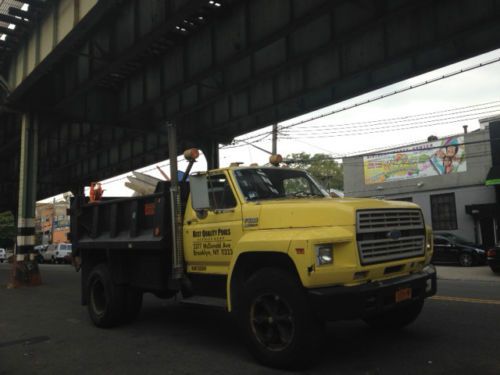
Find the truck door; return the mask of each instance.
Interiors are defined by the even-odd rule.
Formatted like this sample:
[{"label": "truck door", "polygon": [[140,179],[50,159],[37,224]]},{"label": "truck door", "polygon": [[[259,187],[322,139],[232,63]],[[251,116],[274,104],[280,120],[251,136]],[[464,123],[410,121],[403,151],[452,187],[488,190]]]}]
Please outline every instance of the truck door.
[{"label": "truck door", "polygon": [[184,223],[184,233],[185,257],[188,273],[228,274],[229,266],[235,246],[242,235],[242,221],[241,206],[235,194],[230,180],[226,174],[222,173],[208,175],[208,189],[211,209],[195,212],[192,207],[186,207],[186,213]]}]

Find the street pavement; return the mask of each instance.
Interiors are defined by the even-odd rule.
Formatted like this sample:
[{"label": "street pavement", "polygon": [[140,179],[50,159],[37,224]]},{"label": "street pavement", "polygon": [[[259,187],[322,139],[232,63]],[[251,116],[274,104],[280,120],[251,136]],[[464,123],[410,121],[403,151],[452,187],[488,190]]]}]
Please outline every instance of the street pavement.
[{"label": "street pavement", "polygon": [[488,266],[463,267],[451,266],[438,266],[438,278],[445,280],[466,280],[475,281],[496,282],[500,282],[500,276],[495,274],[491,270]]},{"label": "street pavement", "polygon": [[[79,305],[79,275],[68,265],[41,265],[43,286],[30,288],[5,289],[11,265],[0,264],[0,374],[232,374],[283,374],[287,372],[265,368],[256,363],[243,346],[231,317],[223,312],[182,307],[174,301],[163,301],[147,294],[141,316],[134,324],[113,329],[98,329],[91,324],[85,308]],[[486,266],[472,269],[437,267],[440,277],[437,296],[427,301],[423,312],[415,323],[398,333],[381,333],[370,329],[361,321],[334,322],[328,325],[323,351],[318,362],[307,374],[345,374],[367,375],[390,374],[453,374],[500,375],[500,275],[482,282],[474,279],[476,272],[487,278],[489,270]]]}]

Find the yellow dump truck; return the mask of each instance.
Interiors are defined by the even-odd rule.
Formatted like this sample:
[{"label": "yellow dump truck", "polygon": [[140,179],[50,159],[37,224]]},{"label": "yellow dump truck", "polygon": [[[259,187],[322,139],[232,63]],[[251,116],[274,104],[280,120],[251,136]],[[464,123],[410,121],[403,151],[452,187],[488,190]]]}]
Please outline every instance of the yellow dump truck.
[{"label": "yellow dump truck", "polygon": [[429,264],[433,251],[431,230],[426,228],[420,207],[412,203],[369,199],[334,199],[305,171],[288,168],[235,166],[190,175],[188,181],[179,183],[179,218],[175,217],[173,190],[168,182],[160,183],[154,194],[142,197],[106,199],[91,203],[81,197],[74,200],[71,209],[72,241],[75,256],[81,260],[82,282],[82,304],[87,305],[92,322],[99,327],[108,327],[130,322],[139,315],[143,292],[150,292],[161,298],[177,297],[185,304],[219,307],[235,315],[248,348],[259,361],[270,366],[288,368],[306,365],[314,358],[325,321],[344,319],[362,319],[371,326],[381,329],[401,328],[413,322],[421,312],[425,298],[436,293],[436,275],[434,267]]}]

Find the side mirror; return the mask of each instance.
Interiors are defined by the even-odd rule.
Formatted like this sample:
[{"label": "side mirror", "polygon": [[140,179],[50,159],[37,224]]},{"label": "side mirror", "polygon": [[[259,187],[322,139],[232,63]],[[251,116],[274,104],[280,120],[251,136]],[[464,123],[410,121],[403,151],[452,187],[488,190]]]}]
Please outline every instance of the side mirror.
[{"label": "side mirror", "polygon": [[191,195],[192,206],[194,210],[206,210],[210,209],[209,193],[208,191],[207,174],[196,174],[190,176],[189,179]]}]

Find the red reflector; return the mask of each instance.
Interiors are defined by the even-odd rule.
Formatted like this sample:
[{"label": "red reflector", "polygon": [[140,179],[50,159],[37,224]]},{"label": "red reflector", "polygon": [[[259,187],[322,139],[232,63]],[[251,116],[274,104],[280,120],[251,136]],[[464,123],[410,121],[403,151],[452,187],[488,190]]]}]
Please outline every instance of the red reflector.
[{"label": "red reflector", "polygon": [[304,254],[304,248],[296,248],[296,253],[300,255]]},{"label": "red reflector", "polygon": [[155,204],[153,203],[146,203],[144,206],[144,215],[147,216],[151,216],[155,215]]},{"label": "red reflector", "polygon": [[487,256],[490,257],[495,257],[496,255],[496,250],[494,249],[489,249],[487,252]]}]

